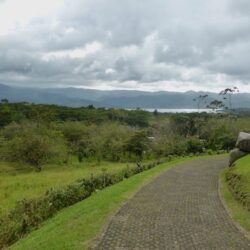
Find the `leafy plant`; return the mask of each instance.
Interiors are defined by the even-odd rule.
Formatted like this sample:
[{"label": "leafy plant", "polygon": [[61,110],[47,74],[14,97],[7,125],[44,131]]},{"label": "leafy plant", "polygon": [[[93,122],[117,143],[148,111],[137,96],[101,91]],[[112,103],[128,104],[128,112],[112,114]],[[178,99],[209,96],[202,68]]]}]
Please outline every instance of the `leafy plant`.
[{"label": "leafy plant", "polygon": [[1,151],[1,158],[10,162],[17,162],[26,163],[31,165],[40,171],[43,165],[56,159],[63,162],[67,157],[67,150],[63,139],[57,131],[49,130],[45,127],[38,127],[40,126],[30,124],[30,125],[24,127],[20,126],[13,130],[11,130],[11,134],[4,133],[6,139],[3,141]]},{"label": "leafy plant", "polygon": [[34,199],[25,199],[17,202],[16,207],[7,214],[0,217],[0,248],[6,247],[17,240],[21,237],[35,228],[38,228],[41,223],[52,216],[58,211],[65,207],[67,207],[85,199],[97,190],[100,190],[106,187],[114,184],[141,172],[154,167],[163,162],[159,160],[145,165],[138,163],[135,167],[129,168],[125,168],[118,173],[114,174],[107,173],[105,168],[101,174],[97,176],[92,175],[89,179],[80,179],[64,188],[56,190],[48,190],[44,196]]}]

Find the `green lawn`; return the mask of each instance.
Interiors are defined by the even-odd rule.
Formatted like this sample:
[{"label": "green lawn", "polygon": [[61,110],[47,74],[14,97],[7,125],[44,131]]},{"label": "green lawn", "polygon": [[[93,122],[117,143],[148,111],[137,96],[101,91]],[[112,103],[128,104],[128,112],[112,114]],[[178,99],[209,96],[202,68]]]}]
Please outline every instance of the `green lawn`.
[{"label": "green lawn", "polygon": [[113,163],[103,162],[99,164],[94,162],[90,163],[71,163],[66,166],[62,166],[54,165],[46,166],[42,172],[36,172],[29,168],[21,166],[4,163],[0,163],[0,212],[8,209],[14,206],[15,202],[23,198],[34,198],[44,194],[47,189],[54,188],[59,188],[72,182],[82,177],[89,177],[92,173],[96,175],[96,174],[101,173],[103,168],[107,169],[107,172],[113,172],[118,171],[125,167],[128,164],[122,163]]},{"label": "green lawn", "polygon": [[232,168],[228,168],[223,171],[221,175],[221,192],[228,208],[233,219],[237,222],[245,229],[250,232],[250,154],[249,156],[244,157],[237,161],[235,166]]},{"label": "green lawn", "polygon": [[100,231],[109,216],[113,213],[141,187],[163,171],[179,163],[190,160],[192,158],[185,158],[162,164],[152,169],[134,176],[121,182],[96,193],[87,199],[61,211],[54,217],[43,224],[40,229],[34,231],[26,237],[22,239],[12,246],[10,249],[37,250],[50,250],[83,249],[87,249],[89,241],[95,237]]}]

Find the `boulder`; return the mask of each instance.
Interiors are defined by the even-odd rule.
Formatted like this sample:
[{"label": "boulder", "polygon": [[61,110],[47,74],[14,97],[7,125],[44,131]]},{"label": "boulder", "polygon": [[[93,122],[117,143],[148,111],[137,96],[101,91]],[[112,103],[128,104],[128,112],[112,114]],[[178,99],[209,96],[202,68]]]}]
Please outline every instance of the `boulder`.
[{"label": "boulder", "polygon": [[236,147],[242,151],[246,152],[250,152],[250,135],[249,133],[241,132],[240,132],[236,143]]},{"label": "boulder", "polygon": [[242,151],[239,149],[235,149],[231,151],[230,152],[229,166],[231,167],[235,161],[244,156],[248,154],[247,152]]}]

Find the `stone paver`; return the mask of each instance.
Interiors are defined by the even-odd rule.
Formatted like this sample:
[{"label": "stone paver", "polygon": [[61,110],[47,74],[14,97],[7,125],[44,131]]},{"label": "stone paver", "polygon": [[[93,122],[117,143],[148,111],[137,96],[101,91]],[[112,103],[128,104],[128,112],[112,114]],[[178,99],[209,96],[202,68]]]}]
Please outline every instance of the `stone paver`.
[{"label": "stone paver", "polygon": [[106,230],[96,243],[94,249],[107,250],[144,249],[142,250],[157,249],[182,249],[186,250],[191,249],[208,249],[231,250],[250,249],[250,242],[236,227],[225,210],[219,197],[218,190],[218,177],[219,173],[227,164],[227,160],[224,156],[210,159],[200,159],[189,162],[170,169],[145,186],[131,199],[126,203],[112,219]]}]

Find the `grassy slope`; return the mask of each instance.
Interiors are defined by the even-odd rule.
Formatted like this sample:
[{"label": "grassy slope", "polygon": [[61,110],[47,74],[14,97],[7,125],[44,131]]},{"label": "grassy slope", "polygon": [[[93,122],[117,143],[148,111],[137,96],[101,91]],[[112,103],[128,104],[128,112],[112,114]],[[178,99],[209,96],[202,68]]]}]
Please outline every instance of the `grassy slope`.
[{"label": "grassy slope", "polygon": [[121,206],[121,204],[134,194],[140,187],[166,169],[178,163],[189,160],[191,158],[186,158],[173,161],[169,163],[165,163],[160,165],[155,168],[134,176],[115,185],[107,188],[95,194],[89,198],[71,207],[65,209],[59,213],[53,218],[44,223],[42,227],[36,231],[33,232],[25,238],[19,241],[9,249],[21,249],[26,250],[30,249],[35,250],[41,249],[42,250],[46,250],[54,249],[52,250],[81,249],[87,249],[88,242],[96,236],[107,220],[108,216]]},{"label": "grassy slope", "polygon": [[[250,208],[250,155],[247,156],[237,161],[235,166],[229,169],[225,169],[222,173],[221,178],[222,188],[221,186],[221,191],[224,199],[234,220],[239,223],[242,227],[248,231],[250,231],[250,211],[246,207]],[[239,178],[234,178],[237,176]],[[229,182],[227,181],[229,177]],[[244,194],[244,196],[241,195]],[[244,202],[244,207],[243,205]]]},{"label": "grassy slope", "polygon": [[113,172],[118,171],[122,168],[126,166],[126,164],[118,163],[110,163],[104,162],[100,164],[94,163],[88,163],[82,164],[76,163],[72,163],[66,166],[47,166],[43,171],[39,173],[34,171],[28,171],[27,173],[27,168],[22,168],[17,169],[16,167],[9,164],[0,163],[0,211],[13,207],[16,201],[25,198],[34,198],[38,196],[43,195],[45,191],[51,188],[58,188],[65,185],[71,183],[79,178],[84,177],[89,177],[92,173],[95,174],[101,173],[103,168],[107,169],[107,172]]}]

